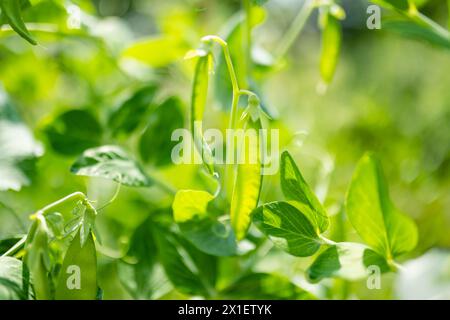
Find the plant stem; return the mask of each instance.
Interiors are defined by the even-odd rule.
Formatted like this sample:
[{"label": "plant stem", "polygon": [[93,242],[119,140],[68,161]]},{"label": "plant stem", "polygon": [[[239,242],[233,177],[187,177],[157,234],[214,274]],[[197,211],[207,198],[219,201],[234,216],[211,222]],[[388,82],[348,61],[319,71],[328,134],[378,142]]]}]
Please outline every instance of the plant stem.
[{"label": "plant stem", "polygon": [[315,0],[305,0],[305,1],[302,7],[289,28],[282,38],[278,47],[275,51],[275,61],[279,61],[287,52],[303,29],[305,25],[315,6],[314,4]]},{"label": "plant stem", "polygon": [[447,0],[447,4],[448,16],[447,18],[448,22],[448,30],[450,30],[450,0]]},{"label": "plant stem", "polygon": [[33,215],[32,214],[32,218],[36,215],[43,215],[49,211],[54,209],[59,206],[69,201],[78,200],[85,200],[87,199],[84,193],[80,192],[75,192],[73,193],[68,195],[46,206],[39,210]]},{"label": "plant stem", "polygon": [[117,183],[117,187],[114,194],[111,199],[104,204],[100,207],[95,210],[98,212],[102,210],[112,203],[117,197],[120,191],[120,188],[121,184],[119,183]]},{"label": "plant stem", "polygon": [[248,80],[252,72],[252,62],[251,58],[252,42],[251,36],[252,24],[252,5],[250,0],[243,0],[243,5],[245,13],[245,17],[243,21],[243,30],[244,30],[242,38],[243,43],[242,44],[244,49],[245,55],[244,64],[245,86],[247,86]]},{"label": "plant stem", "polygon": [[27,237],[27,235],[25,235],[12,247],[3,254],[2,257],[10,256],[15,253],[25,244]]},{"label": "plant stem", "polygon": [[[450,32],[437,23],[421,13],[416,9],[411,9],[406,13],[407,17],[414,21],[431,29],[438,34],[444,38],[445,38],[450,41]],[[450,0],[448,0],[448,1],[450,5]],[[449,28],[450,26],[450,21],[449,23]]]}]

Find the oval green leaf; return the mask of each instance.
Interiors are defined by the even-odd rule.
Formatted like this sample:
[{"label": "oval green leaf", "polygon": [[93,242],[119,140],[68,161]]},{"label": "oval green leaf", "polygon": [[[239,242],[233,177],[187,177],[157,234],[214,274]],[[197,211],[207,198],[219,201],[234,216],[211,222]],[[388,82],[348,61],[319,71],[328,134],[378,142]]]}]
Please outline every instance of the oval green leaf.
[{"label": "oval green leaf", "polygon": [[77,175],[95,177],[100,177],[113,180],[124,185],[135,187],[147,187],[152,185],[151,179],[147,176],[140,166],[135,161],[131,159],[125,151],[119,147],[108,145],[86,150],[81,157],[78,158],[71,168],[71,172]]},{"label": "oval green leaf", "polygon": [[[286,202],[272,202],[259,207],[254,211],[253,221],[262,232],[271,239],[275,246],[287,252],[292,255],[302,257],[311,256],[320,248],[321,242],[313,226],[306,216],[296,207]],[[303,211],[310,210],[305,205]]]},{"label": "oval green leaf", "polygon": [[312,191],[302,175],[291,155],[286,151],[284,151],[281,156],[281,163],[280,172],[281,186],[284,196],[289,200],[295,200],[309,207],[312,210],[304,213],[316,229],[323,233],[329,228],[329,219],[325,210],[320,202]]},{"label": "oval green leaf", "polygon": [[380,163],[372,154],[365,154],[359,162],[355,170],[346,199],[346,211],[350,221],[362,239],[374,250],[388,260],[392,259],[401,254],[411,251],[416,246],[418,238],[417,228],[413,220],[407,216],[399,212],[394,206],[389,196],[388,187],[384,177]]}]

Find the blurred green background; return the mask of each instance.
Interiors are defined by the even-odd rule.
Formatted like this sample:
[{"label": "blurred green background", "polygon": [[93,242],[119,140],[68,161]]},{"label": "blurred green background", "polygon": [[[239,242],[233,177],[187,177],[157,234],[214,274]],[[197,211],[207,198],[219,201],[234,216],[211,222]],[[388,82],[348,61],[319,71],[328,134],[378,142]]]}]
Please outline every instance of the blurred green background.
[{"label": "blurred green background", "polygon": [[[281,146],[293,153],[299,166],[325,203],[334,220],[333,240],[359,240],[342,213],[346,190],[357,161],[366,150],[373,150],[378,154],[384,166],[394,202],[417,222],[420,236],[418,247],[409,256],[403,273],[383,275],[382,290],[367,290],[364,281],[352,283],[340,280],[327,280],[313,286],[306,281],[303,272],[311,262],[311,258],[295,258],[271,248],[256,258],[251,267],[253,271],[281,275],[320,298],[374,298],[378,299],[450,297],[450,51],[385,30],[369,30],[365,27],[367,2],[351,0],[341,2],[347,13],[341,54],[335,77],[325,93],[318,93],[319,73],[320,32],[315,14],[280,64],[271,67],[271,54],[303,2],[292,0],[269,0],[264,6],[266,14],[264,23],[255,28],[253,42],[259,49],[260,91],[266,107],[274,118],[273,126],[281,129]],[[25,233],[29,224],[28,215],[48,203],[76,190],[87,191],[90,198],[102,203],[114,193],[115,185],[105,181],[74,176],[69,171],[70,166],[83,149],[77,149],[82,142],[86,147],[104,144],[121,144],[133,154],[138,154],[137,140],[146,123],[131,135],[111,134],[109,115],[138,89],[149,84],[157,84],[156,96],[151,103],[158,104],[170,96],[179,97],[186,127],[193,75],[194,62],[182,59],[187,51],[199,46],[201,37],[207,34],[225,35],[228,22],[240,9],[240,1],[191,0],[149,1],[140,0],[56,1],[32,1],[33,6],[23,12],[31,32],[40,44],[34,47],[5,27],[0,33],[0,82],[25,123],[43,147],[43,155],[24,164],[26,175],[24,186],[19,190],[0,191],[0,239]],[[154,298],[177,298],[188,297],[172,287],[160,267],[155,269],[150,287],[133,294],[136,281],[128,279],[134,263],[130,257],[123,259],[138,227],[150,217],[169,214],[172,198],[157,187],[138,189],[123,187],[117,200],[98,216],[98,225],[102,239],[99,263],[100,282],[105,299]],[[179,166],[147,163],[146,170],[174,189],[205,187],[198,166]],[[218,284],[224,286],[247,267],[247,257],[220,258]],[[206,126],[223,128],[228,118],[225,105],[210,98],[211,111],[206,116]],[[429,0],[421,11],[444,26],[447,22],[445,1]],[[278,176],[265,179],[261,203],[281,198]],[[64,122],[57,116],[74,109],[85,112]],[[229,297],[245,297],[246,289],[236,288]],[[293,297],[288,289],[279,287],[280,296]],[[19,145],[25,143],[18,134],[9,138]],[[0,186],[5,171],[0,167]]]}]

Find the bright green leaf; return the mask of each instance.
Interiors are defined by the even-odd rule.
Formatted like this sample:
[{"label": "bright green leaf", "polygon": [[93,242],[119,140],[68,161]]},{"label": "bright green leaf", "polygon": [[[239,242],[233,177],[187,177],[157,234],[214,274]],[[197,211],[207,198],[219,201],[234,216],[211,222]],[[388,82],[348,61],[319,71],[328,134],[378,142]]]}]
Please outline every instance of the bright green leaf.
[{"label": "bright green leaf", "polygon": [[132,58],[150,66],[155,68],[164,67],[179,60],[181,60],[188,49],[188,46],[180,38],[168,36],[161,36],[159,35],[139,40],[131,45],[123,52],[122,56],[126,58]]},{"label": "bright green leaf", "polygon": [[337,277],[349,280],[359,280],[365,278],[369,275],[369,267],[377,266],[382,273],[390,270],[389,266],[387,264],[385,259],[366,246],[358,243],[342,242],[328,248],[319,255],[307,271],[308,279],[312,282],[318,282],[324,278],[333,277]]},{"label": "bright green leaf", "polygon": [[[273,202],[262,205],[255,210],[253,216],[253,221],[262,232],[271,239],[275,246],[295,256],[303,257],[313,255],[319,249],[321,242],[311,223],[305,215],[298,208],[287,202]],[[302,211],[310,210],[308,207],[304,206]]]},{"label": "bright green leaf", "polygon": [[391,9],[397,9],[405,11],[408,10],[409,7],[408,0],[371,0],[372,2]]},{"label": "bright green leaf", "polygon": [[78,158],[71,168],[71,172],[77,175],[95,177],[100,177],[113,180],[124,185],[135,187],[150,186],[152,183],[150,179],[136,162],[132,160],[124,150],[116,146],[102,146],[100,147],[86,150],[81,157]]},{"label": "bright green leaf", "polygon": [[[280,172],[281,186],[284,196],[289,200],[294,200],[306,205],[312,210],[304,213],[316,229],[317,228],[322,234],[329,228],[329,219],[325,210],[306,182],[292,157],[287,151],[284,151],[281,156],[281,163]],[[308,215],[310,211],[312,214]]]},{"label": "bright green leaf", "polygon": [[0,3],[1,12],[2,16],[6,18],[6,20],[11,27],[23,38],[33,45],[37,44],[36,40],[33,37],[28,30],[23,20],[21,9],[21,1],[17,0],[1,0]]},{"label": "bright green leaf", "polygon": [[379,162],[372,154],[365,154],[359,162],[353,176],[347,196],[346,203],[346,211],[350,221],[362,239],[374,250],[389,260],[394,258],[399,255],[411,251],[416,246],[418,238],[417,228],[413,220],[396,209],[390,199],[387,185]]},{"label": "bright green leaf", "polygon": [[388,20],[383,22],[383,27],[387,30],[399,33],[403,36],[408,37],[413,39],[425,41],[432,45],[446,49],[450,49],[450,38],[446,37],[432,29],[414,22],[405,20]]},{"label": "bright green leaf", "polygon": [[217,220],[218,219],[208,213],[208,204],[215,198],[207,192],[198,190],[182,190],[177,192],[172,206],[173,208],[174,220],[178,223],[182,235],[200,250],[206,253],[217,256],[230,256],[237,254],[237,247],[234,234],[229,226]]}]

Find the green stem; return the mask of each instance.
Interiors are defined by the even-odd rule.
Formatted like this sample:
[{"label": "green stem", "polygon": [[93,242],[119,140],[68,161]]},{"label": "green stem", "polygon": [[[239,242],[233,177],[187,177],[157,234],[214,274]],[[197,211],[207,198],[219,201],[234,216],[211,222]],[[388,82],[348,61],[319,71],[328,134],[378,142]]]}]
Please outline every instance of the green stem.
[{"label": "green stem", "polygon": [[252,62],[251,58],[252,42],[251,36],[252,24],[252,5],[250,0],[243,0],[243,5],[245,13],[245,18],[243,21],[243,30],[244,30],[242,39],[243,41],[243,46],[245,54],[244,65],[245,83],[246,87],[248,82],[247,80],[250,76],[252,72]]},{"label": "green stem", "polygon": [[421,13],[414,7],[413,7],[406,13],[407,17],[417,23],[427,27],[431,29],[438,34],[444,38],[448,39],[450,42],[450,32],[437,23]]},{"label": "green stem", "polygon": [[450,31],[450,0],[447,0],[448,18],[447,16],[448,22],[448,28]]},{"label": "green stem", "polygon": [[25,244],[27,237],[27,235],[25,235],[12,247],[3,254],[2,257],[10,256],[14,254]]},{"label": "green stem", "polygon": [[327,238],[321,234],[318,235],[318,236],[322,243],[322,244],[331,245],[336,245],[337,243]]},{"label": "green stem", "polygon": [[275,51],[275,60],[278,61],[286,54],[295,41],[296,39],[303,29],[315,6],[315,0],[306,0],[302,7],[289,28],[282,38],[278,47]]},{"label": "green stem", "polygon": [[[239,86],[228,45],[224,40],[217,36],[213,35],[209,35],[202,38],[202,42],[210,42],[210,41],[218,43],[222,49],[229,74],[232,87],[232,95],[231,114],[229,122],[228,129],[236,129],[238,114],[238,109],[239,97],[242,95],[253,95],[257,97],[256,94],[248,90],[241,90]],[[227,188],[229,179],[230,171],[230,164],[225,165],[225,166],[225,181],[223,190],[224,189],[227,193],[229,188]]]},{"label": "green stem", "polygon": [[104,204],[100,207],[95,210],[98,212],[102,210],[108,206],[113,202],[114,202],[118,195],[120,191],[120,188],[121,184],[119,183],[117,183],[117,187],[114,194],[111,199]]},{"label": "green stem", "polygon": [[63,205],[67,202],[77,200],[85,200],[87,199],[84,193],[80,192],[75,192],[73,193],[68,195],[46,206],[39,210],[33,215],[30,217],[34,218],[37,215],[45,215],[48,211],[53,210],[52,211],[59,206]]}]

